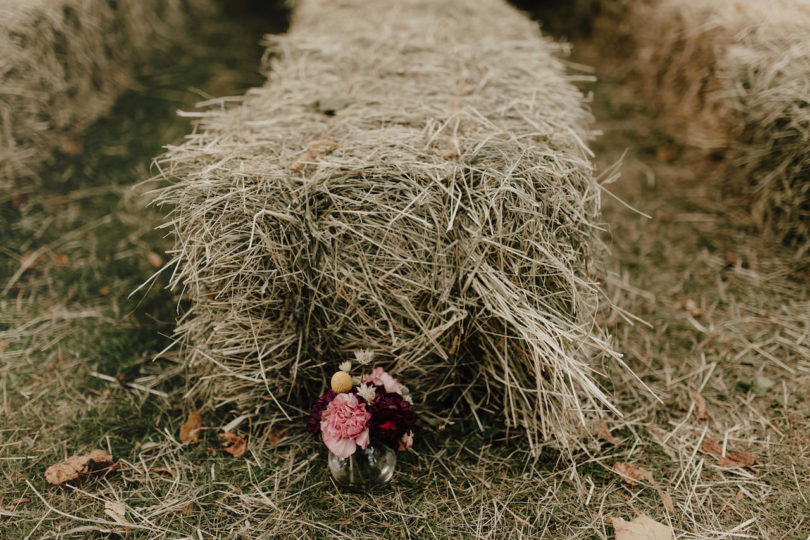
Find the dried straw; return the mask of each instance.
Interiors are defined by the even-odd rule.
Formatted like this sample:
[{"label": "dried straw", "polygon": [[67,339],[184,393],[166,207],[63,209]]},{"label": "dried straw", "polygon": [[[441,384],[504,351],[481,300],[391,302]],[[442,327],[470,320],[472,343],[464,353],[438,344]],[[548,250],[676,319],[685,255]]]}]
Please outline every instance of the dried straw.
[{"label": "dried straw", "polygon": [[660,110],[671,135],[681,143],[713,150],[729,150],[729,177],[736,189],[742,189],[750,200],[753,213],[762,225],[769,225],[783,242],[796,247],[798,260],[810,251],[810,106],[810,50],[810,3],[806,0],[781,0],[770,2],[747,0],[708,2],[697,0],[602,0],[602,17],[596,20],[596,38],[603,47],[619,45],[622,57],[629,60],[625,67],[641,81],[650,105]]},{"label": "dried straw", "polygon": [[210,0],[21,0],[0,0],[0,176],[4,181],[35,174],[39,163],[54,150],[70,145],[69,139],[110,108],[117,96],[132,84],[138,65],[148,60],[156,50],[164,50],[182,34],[191,14],[210,7]]},{"label": "dried straw", "polygon": [[171,185],[158,194],[158,204],[172,207],[169,226],[175,240],[170,280],[192,304],[176,329],[190,376],[189,397],[213,407],[259,410],[269,403],[291,417],[303,412],[339,362],[365,349],[425,398],[420,406],[444,417],[470,410],[479,424],[486,413],[501,415],[508,425],[524,427],[532,444],[552,434],[565,443],[584,411],[609,404],[592,378],[594,357],[618,357],[594,320],[600,293],[589,268],[599,247],[593,243],[601,196],[585,144],[589,115],[557,56],[562,48],[540,37],[534,24],[500,1],[354,0],[306,0],[297,8],[291,32],[273,43],[274,59],[269,83],[248,93],[238,106],[225,110],[226,100],[216,101],[183,145],[170,148],[160,163]]}]

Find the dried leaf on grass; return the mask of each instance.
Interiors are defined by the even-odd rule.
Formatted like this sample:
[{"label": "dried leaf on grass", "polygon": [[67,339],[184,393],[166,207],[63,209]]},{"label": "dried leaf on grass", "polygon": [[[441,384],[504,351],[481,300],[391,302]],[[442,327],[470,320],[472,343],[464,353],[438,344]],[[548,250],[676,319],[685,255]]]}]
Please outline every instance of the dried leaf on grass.
[{"label": "dried leaf on grass", "polygon": [[621,476],[622,480],[631,485],[638,485],[639,481],[646,481],[651,483],[655,483],[651,472],[640,468],[630,463],[624,462],[616,462],[614,465],[614,470]]},{"label": "dried leaf on grass", "polygon": [[633,464],[625,462],[618,462],[614,464],[614,470],[621,476],[622,480],[631,485],[638,485],[640,481],[645,481],[651,484],[658,493],[666,510],[670,513],[675,513],[674,504],[671,497],[660,485],[654,478],[651,472],[647,470],[639,468]]},{"label": "dried leaf on grass", "polygon": [[203,425],[202,415],[201,415],[200,411],[192,411],[189,415],[185,423],[181,426],[179,435],[181,443],[198,443],[199,433]]},{"label": "dried leaf on grass", "polygon": [[247,441],[244,435],[231,433],[230,431],[219,435],[223,440],[223,450],[236,458],[241,458],[245,453],[247,449]]},{"label": "dried leaf on grass", "polygon": [[656,521],[646,515],[642,514],[629,522],[625,521],[621,518],[611,518],[611,523],[614,529],[616,540],[673,540],[673,534],[671,528]]},{"label": "dried leaf on grass", "polygon": [[594,428],[594,434],[600,439],[614,446],[618,444],[618,440],[612,435],[604,419],[600,419],[596,424]]},{"label": "dried leaf on grass", "polygon": [[691,394],[695,404],[695,416],[697,420],[703,420],[708,418],[708,414],[706,402],[702,395],[698,393],[694,392]]},{"label": "dried leaf on grass", "polygon": [[127,509],[126,504],[120,501],[106,501],[104,513],[117,523],[123,526],[132,526],[133,524],[126,519],[126,511]]},{"label": "dried leaf on grass", "polygon": [[267,436],[268,444],[273,447],[277,446],[288,434],[291,428],[287,427],[285,428],[275,428],[270,431]]},{"label": "dried leaf on grass", "polygon": [[703,442],[701,448],[704,452],[714,455],[718,458],[716,464],[721,467],[730,468],[741,468],[752,467],[756,462],[757,458],[756,454],[745,451],[723,455],[722,446],[711,438],[707,436]]},{"label": "dried leaf on grass", "polygon": [[112,470],[118,467],[110,455],[100,450],[93,450],[90,453],[78,456],[73,456],[62,462],[52,465],[45,470],[45,478],[50,484],[57,485],[61,485],[69,481],[78,479],[96,472],[100,472]]},{"label": "dried leaf on grass", "polygon": [[157,252],[151,251],[147,253],[146,259],[149,265],[156,269],[158,269],[162,266],[163,262],[161,257]]}]

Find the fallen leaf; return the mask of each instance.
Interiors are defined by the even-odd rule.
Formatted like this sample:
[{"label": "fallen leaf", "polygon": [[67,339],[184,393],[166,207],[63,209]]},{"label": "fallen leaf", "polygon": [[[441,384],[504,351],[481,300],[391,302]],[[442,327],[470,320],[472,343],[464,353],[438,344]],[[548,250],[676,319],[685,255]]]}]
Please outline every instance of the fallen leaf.
[{"label": "fallen leaf", "polygon": [[126,511],[127,509],[126,504],[120,501],[106,501],[104,513],[111,518],[117,523],[124,526],[132,526],[132,523],[129,522],[126,517]]},{"label": "fallen leaf", "polygon": [[149,472],[158,473],[166,473],[172,476],[172,477],[176,477],[177,473],[174,471],[166,467],[154,467],[150,469],[149,468]]},{"label": "fallen leaf", "polygon": [[757,460],[757,456],[750,452],[745,451],[723,455],[722,448],[718,443],[709,437],[706,437],[701,447],[704,452],[714,455],[718,458],[716,464],[721,467],[728,468],[744,468],[753,466]]},{"label": "fallen leaf", "polygon": [[307,146],[308,149],[320,152],[329,151],[336,149],[339,145],[339,143],[333,140],[323,139],[318,139],[309,143]]},{"label": "fallen leaf", "polygon": [[673,533],[671,528],[656,521],[646,515],[642,514],[629,522],[625,521],[621,518],[611,518],[611,522],[615,532],[615,536],[616,540],[673,540]]},{"label": "fallen leaf", "polygon": [[198,443],[199,432],[203,425],[203,420],[200,411],[192,411],[188,416],[187,421],[181,426],[179,435],[181,443]]},{"label": "fallen leaf", "polygon": [[12,501],[13,504],[21,504],[25,503],[30,502],[30,499],[25,497],[21,498],[19,498]]},{"label": "fallen leaf", "polygon": [[709,437],[705,437],[701,447],[702,450],[707,453],[712,454],[718,457],[722,455],[722,447],[716,441]]},{"label": "fallen leaf", "polygon": [[289,432],[291,428],[277,428],[273,429],[269,432],[267,437],[269,445],[273,447],[277,446],[285,437]]},{"label": "fallen leaf", "polygon": [[109,287],[105,286],[100,289],[99,293],[101,296],[105,296],[109,295],[110,291]]},{"label": "fallen leaf", "polygon": [[158,269],[162,266],[163,262],[161,257],[157,252],[151,251],[147,253],[146,259],[149,265],[156,269]]},{"label": "fallen leaf", "polygon": [[54,485],[60,485],[66,482],[97,472],[104,470],[112,470],[117,467],[111,456],[101,450],[93,450],[90,453],[78,456],[73,456],[64,461],[46,468],[45,477],[48,482]]},{"label": "fallen leaf", "polygon": [[612,435],[606,423],[605,419],[600,419],[596,424],[594,428],[594,434],[600,439],[614,446],[618,444],[618,440],[614,437]]},{"label": "fallen leaf", "polygon": [[62,141],[60,147],[61,151],[66,154],[71,155],[80,155],[83,149],[83,145],[81,141],[77,139],[73,138],[67,138]]},{"label": "fallen leaf", "polygon": [[219,435],[223,440],[223,450],[231,455],[235,458],[241,458],[245,453],[247,449],[247,441],[244,435],[231,433],[230,431]]},{"label": "fallen leaf", "polygon": [[640,468],[630,463],[624,462],[616,462],[614,465],[614,471],[618,473],[624,481],[631,485],[637,485],[641,481],[647,481],[654,484],[654,480],[651,472]]},{"label": "fallen leaf", "polygon": [[707,406],[704,398],[698,393],[692,393],[692,397],[694,401],[695,405],[695,416],[697,420],[703,420],[708,418]]},{"label": "fallen leaf", "polygon": [[630,463],[624,462],[618,462],[614,464],[614,470],[621,475],[622,480],[631,485],[638,485],[640,481],[645,481],[651,484],[658,493],[661,498],[664,505],[668,512],[674,513],[675,509],[672,499],[663,489],[654,478],[650,471],[640,468]]},{"label": "fallen leaf", "polygon": [[719,458],[717,462],[718,466],[726,468],[741,468],[752,467],[755,463],[758,457],[754,454],[749,452],[743,451],[744,452],[731,453]]},{"label": "fallen leaf", "polygon": [[18,193],[13,196],[12,203],[14,207],[18,207],[24,204],[28,199],[28,195],[24,193]]},{"label": "fallen leaf", "polygon": [[56,254],[54,258],[56,262],[59,266],[67,266],[69,262],[69,258],[67,255],[63,254]]},{"label": "fallen leaf", "polygon": [[304,170],[307,166],[320,157],[320,155],[317,151],[313,150],[306,150],[291,164],[290,169],[294,171]]},{"label": "fallen leaf", "polygon": [[671,497],[668,493],[664,492],[662,488],[656,484],[655,488],[658,492],[663,504],[667,511],[671,514],[675,514],[675,509],[673,501]]},{"label": "fallen leaf", "polygon": [[674,161],[678,157],[678,153],[674,150],[670,148],[658,148],[656,152],[656,156],[657,160],[664,163],[668,163]]}]

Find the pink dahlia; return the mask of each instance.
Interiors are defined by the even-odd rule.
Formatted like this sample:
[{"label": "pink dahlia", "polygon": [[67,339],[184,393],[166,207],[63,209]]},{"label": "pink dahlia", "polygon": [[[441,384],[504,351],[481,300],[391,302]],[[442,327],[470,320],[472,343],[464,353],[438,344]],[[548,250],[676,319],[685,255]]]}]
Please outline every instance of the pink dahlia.
[{"label": "pink dahlia", "polygon": [[376,367],[371,374],[364,375],[364,383],[370,383],[375,385],[384,387],[385,391],[391,393],[398,393],[402,387],[402,386],[396,379],[386,372],[384,371],[382,367]]},{"label": "pink dahlia", "polygon": [[369,445],[369,430],[367,425],[372,415],[367,411],[365,403],[361,403],[353,393],[340,393],[326,407],[322,412],[320,425],[323,440],[329,450],[340,458],[347,458],[355,452],[357,444],[364,449]]}]

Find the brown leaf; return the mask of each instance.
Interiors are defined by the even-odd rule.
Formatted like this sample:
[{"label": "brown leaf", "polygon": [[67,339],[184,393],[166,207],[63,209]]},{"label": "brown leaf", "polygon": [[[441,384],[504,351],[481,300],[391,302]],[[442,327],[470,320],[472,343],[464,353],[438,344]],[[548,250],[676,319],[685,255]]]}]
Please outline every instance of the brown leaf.
[{"label": "brown leaf", "polygon": [[230,431],[219,435],[223,440],[223,450],[231,455],[235,458],[241,458],[245,453],[247,449],[247,441],[244,435],[231,433]]},{"label": "brown leaf", "polygon": [[306,150],[291,164],[290,169],[294,171],[305,170],[313,161],[317,160],[320,156],[319,152],[315,150]]},{"label": "brown leaf", "polygon": [[656,152],[656,156],[657,160],[664,163],[668,163],[674,161],[678,157],[678,153],[674,149],[668,148],[658,148]]},{"label": "brown leaf", "polygon": [[176,477],[177,473],[171,469],[170,469],[166,467],[154,467],[149,469],[149,472],[158,473],[165,473],[171,475],[172,477]]},{"label": "brown leaf", "polygon": [[757,460],[757,456],[755,454],[744,451],[743,452],[731,453],[719,458],[717,462],[717,466],[728,468],[744,468],[753,466]]},{"label": "brown leaf", "polygon": [[618,444],[618,440],[614,437],[612,435],[606,423],[605,419],[600,419],[596,424],[594,428],[594,434],[600,439],[614,446]]},{"label": "brown leaf", "polygon": [[179,435],[181,443],[198,443],[199,432],[203,425],[203,420],[200,411],[192,411],[188,416],[187,421],[181,426]]},{"label": "brown leaf", "polygon": [[69,263],[69,258],[67,255],[63,254],[58,254],[54,256],[54,259],[59,266],[67,266]]},{"label": "brown leaf", "polygon": [[48,482],[54,485],[60,485],[72,480],[103,470],[111,470],[117,467],[111,456],[101,450],[94,450],[87,454],[78,456],[73,456],[64,461],[48,467],[45,472],[45,477]]},{"label": "brown leaf", "polygon": [[161,257],[157,252],[151,251],[147,253],[146,259],[149,265],[156,269],[158,269],[162,266],[163,262]]},{"label": "brown leaf", "polygon": [[120,501],[105,501],[105,514],[111,518],[120,525],[125,526],[131,526],[134,525],[127,520],[126,515],[127,508],[126,504]]},{"label": "brown leaf", "polygon": [[18,193],[13,196],[12,203],[14,207],[19,207],[25,203],[28,199],[28,195],[24,193]]},{"label": "brown leaf", "polygon": [[270,446],[274,447],[278,445],[286,436],[290,431],[289,427],[284,428],[275,428],[271,430],[268,434],[267,439]]},{"label": "brown leaf", "polygon": [[671,528],[656,521],[646,515],[642,514],[631,521],[627,522],[620,518],[611,518],[611,522],[615,532],[615,536],[616,540],[673,540],[673,533]]},{"label": "brown leaf", "polygon": [[722,447],[715,441],[709,437],[706,437],[701,447],[703,451],[718,457],[717,466],[728,468],[744,468],[753,466],[758,458],[755,454],[746,451],[734,453],[729,453],[724,456],[722,452]]},{"label": "brown leaf", "polygon": [[722,447],[716,441],[709,437],[706,437],[703,442],[701,448],[704,452],[718,456],[718,457],[722,455]]},{"label": "brown leaf", "polygon": [[695,416],[697,420],[703,420],[708,418],[707,406],[704,398],[698,393],[693,393],[691,394],[695,404]]},{"label": "brown leaf", "polygon": [[631,463],[623,462],[616,462],[614,465],[614,471],[618,473],[624,481],[631,485],[638,485],[639,481],[646,481],[651,483],[655,482],[651,473],[652,472],[639,468]]}]

